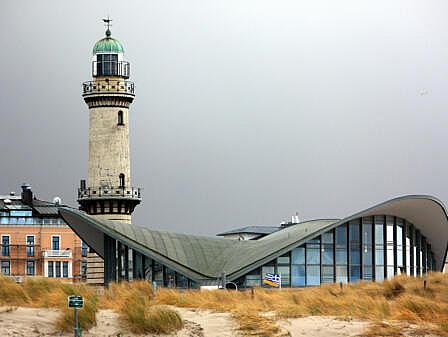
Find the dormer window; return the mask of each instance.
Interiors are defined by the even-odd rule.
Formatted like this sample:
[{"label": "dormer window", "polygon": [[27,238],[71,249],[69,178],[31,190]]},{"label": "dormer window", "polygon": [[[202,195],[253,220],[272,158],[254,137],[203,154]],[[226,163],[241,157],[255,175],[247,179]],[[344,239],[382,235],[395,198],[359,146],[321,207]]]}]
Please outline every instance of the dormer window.
[{"label": "dormer window", "polygon": [[124,125],[124,122],[123,111],[119,110],[121,111],[118,111],[117,120],[117,125],[120,126]]},{"label": "dormer window", "polygon": [[125,188],[125,176],[122,172],[119,176],[119,187],[123,188],[124,186]]}]

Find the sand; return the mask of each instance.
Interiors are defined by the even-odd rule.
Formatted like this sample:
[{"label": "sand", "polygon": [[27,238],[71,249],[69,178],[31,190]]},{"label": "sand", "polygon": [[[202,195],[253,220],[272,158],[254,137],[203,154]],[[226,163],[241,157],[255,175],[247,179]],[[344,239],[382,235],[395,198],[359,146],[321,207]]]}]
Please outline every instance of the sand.
[{"label": "sand", "polygon": [[[60,312],[56,310],[42,308],[6,307],[0,307],[0,337],[47,337],[51,336],[72,337],[73,333],[60,333],[55,331],[54,324]],[[288,332],[291,337],[341,337],[360,336],[371,323],[355,319],[343,320],[334,317],[316,316],[305,317],[278,321],[279,326]],[[219,313],[208,310],[202,310],[171,307],[179,312],[184,321],[184,328],[173,335],[161,335],[157,337],[239,337],[237,326],[229,313]],[[97,314],[97,326],[87,331],[83,331],[83,337],[153,337],[153,334],[143,335],[136,335],[128,333],[121,325],[117,314],[111,310],[100,310]],[[400,327],[404,336],[414,336],[419,327],[408,324],[393,322]],[[424,337],[435,337],[437,336],[428,334]]]},{"label": "sand", "polygon": [[[44,337],[51,336],[72,337],[74,333],[60,333],[55,331],[54,324],[59,314],[57,310],[41,308],[28,308],[20,307],[14,308],[2,307],[0,310],[0,337]],[[172,335],[159,335],[159,337],[227,337],[238,336],[235,330],[235,325],[228,313],[217,313],[206,310],[193,310],[181,308],[174,308],[180,313],[185,325],[183,329]],[[111,310],[100,310],[97,314],[97,325],[88,331],[83,331],[83,337],[116,337],[121,334],[121,337],[153,337],[153,334],[143,335],[136,335],[127,333],[120,324],[117,314]]]},{"label": "sand", "polygon": [[291,337],[343,337],[358,336],[368,327],[369,323],[364,321],[352,320],[339,320],[333,317],[313,316],[306,317],[284,320],[279,322],[279,325],[290,332]]}]

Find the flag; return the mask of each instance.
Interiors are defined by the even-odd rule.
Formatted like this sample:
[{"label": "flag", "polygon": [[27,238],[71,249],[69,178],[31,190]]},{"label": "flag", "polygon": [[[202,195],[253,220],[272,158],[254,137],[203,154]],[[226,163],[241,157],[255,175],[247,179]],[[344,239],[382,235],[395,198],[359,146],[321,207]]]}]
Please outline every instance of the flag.
[{"label": "flag", "polygon": [[266,285],[277,288],[280,287],[281,283],[281,276],[277,274],[275,274],[267,273],[264,278],[263,280],[263,284]]}]

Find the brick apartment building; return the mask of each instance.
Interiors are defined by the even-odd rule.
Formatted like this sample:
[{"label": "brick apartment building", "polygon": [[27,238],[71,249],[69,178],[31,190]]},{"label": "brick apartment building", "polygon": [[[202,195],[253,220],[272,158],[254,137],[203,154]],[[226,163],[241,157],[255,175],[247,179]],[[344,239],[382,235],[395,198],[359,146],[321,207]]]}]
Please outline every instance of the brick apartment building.
[{"label": "brick apartment building", "polygon": [[13,192],[9,195],[0,195],[0,268],[1,274],[13,277],[18,281],[22,281],[26,277],[41,276],[59,278],[74,282],[85,280],[87,247],[81,240],[67,225],[59,215],[57,207],[59,203],[57,199],[52,203],[40,200],[34,197],[30,185],[23,184],[21,196],[16,196]]}]

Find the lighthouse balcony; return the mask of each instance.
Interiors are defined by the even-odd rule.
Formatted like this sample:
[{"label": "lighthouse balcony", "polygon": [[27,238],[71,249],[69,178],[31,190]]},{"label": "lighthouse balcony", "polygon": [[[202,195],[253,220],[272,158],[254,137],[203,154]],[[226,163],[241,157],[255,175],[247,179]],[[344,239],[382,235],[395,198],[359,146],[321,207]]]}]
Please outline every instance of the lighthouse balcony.
[{"label": "lighthouse balcony", "polygon": [[119,76],[129,78],[130,74],[130,66],[129,62],[109,59],[106,59],[106,56],[116,56],[114,55],[97,55],[99,56],[103,56],[104,60],[100,61],[96,61],[92,62],[92,74],[94,77],[103,76]]},{"label": "lighthouse balcony", "polygon": [[116,94],[129,94],[134,96],[135,90],[135,86],[132,81],[124,80],[110,80],[108,79],[100,80],[99,79],[95,81],[88,81],[83,83],[83,95],[98,94],[109,94],[107,93]]},{"label": "lighthouse balcony", "polygon": [[78,201],[89,199],[132,199],[137,201],[141,201],[141,189],[134,187],[124,187],[120,186],[116,187],[112,186],[101,186],[103,187],[98,187],[78,188]]}]

